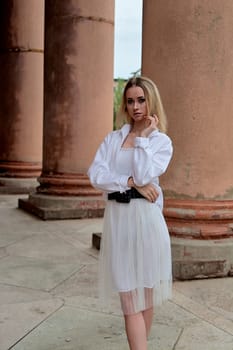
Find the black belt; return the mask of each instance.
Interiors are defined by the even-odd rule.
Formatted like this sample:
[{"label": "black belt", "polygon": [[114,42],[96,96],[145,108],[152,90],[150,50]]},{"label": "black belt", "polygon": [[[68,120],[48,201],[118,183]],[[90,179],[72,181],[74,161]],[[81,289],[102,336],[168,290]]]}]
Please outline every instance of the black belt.
[{"label": "black belt", "polygon": [[130,190],[125,190],[127,191],[120,193],[122,192],[117,192],[109,193],[108,196],[108,200],[116,200],[116,202],[123,203],[129,203],[131,199],[142,198],[146,198],[138,192],[135,188],[131,188]]}]

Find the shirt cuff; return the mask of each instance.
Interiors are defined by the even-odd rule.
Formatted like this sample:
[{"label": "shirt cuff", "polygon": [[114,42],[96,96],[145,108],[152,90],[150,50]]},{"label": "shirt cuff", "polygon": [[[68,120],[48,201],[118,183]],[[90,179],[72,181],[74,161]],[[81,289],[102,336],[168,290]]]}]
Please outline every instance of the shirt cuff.
[{"label": "shirt cuff", "polygon": [[121,193],[124,192],[129,189],[127,182],[128,183],[129,176],[127,175],[121,175],[120,179],[119,180],[119,190]]}]

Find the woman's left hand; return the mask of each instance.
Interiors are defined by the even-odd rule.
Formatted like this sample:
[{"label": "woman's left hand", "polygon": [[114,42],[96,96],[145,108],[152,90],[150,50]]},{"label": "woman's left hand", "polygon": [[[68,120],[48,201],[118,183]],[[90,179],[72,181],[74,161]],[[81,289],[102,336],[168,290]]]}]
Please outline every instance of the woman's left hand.
[{"label": "woman's left hand", "polygon": [[149,183],[149,184],[142,186],[135,186],[134,184],[135,189],[145,197],[148,201],[153,202],[155,202],[159,195],[159,193],[155,186],[154,185]]},{"label": "woman's left hand", "polygon": [[146,125],[145,129],[142,130],[140,136],[143,137],[148,137],[150,133],[156,130],[157,130],[158,125],[159,121],[158,116],[154,114],[151,116],[147,116],[143,117],[145,118],[147,122],[145,123]]}]

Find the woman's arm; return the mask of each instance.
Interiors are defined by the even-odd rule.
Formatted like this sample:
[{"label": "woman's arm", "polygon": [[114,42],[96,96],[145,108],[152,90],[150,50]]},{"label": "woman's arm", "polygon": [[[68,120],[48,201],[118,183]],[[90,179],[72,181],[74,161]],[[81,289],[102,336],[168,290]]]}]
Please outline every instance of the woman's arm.
[{"label": "woman's arm", "polygon": [[166,170],[172,156],[173,150],[172,144],[170,138],[166,135],[162,133],[158,132],[157,134],[151,137],[135,137],[135,147],[133,161],[133,171],[132,175],[134,182],[137,186],[143,186],[149,183],[152,183],[154,179],[158,177],[163,174]]},{"label": "woman's arm", "polygon": [[98,149],[95,156],[94,160],[89,168],[87,173],[93,186],[94,187],[104,191],[112,192],[117,191],[123,192],[129,188],[127,184],[128,180],[128,176],[124,175],[120,175],[110,169],[110,161],[108,154],[108,152],[112,146],[112,133],[109,133],[104,140]]},{"label": "woman's arm", "polygon": [[135,185],[133,178],[134,177],[129,177],[128,182],[128,187],[133,187],[139,192],[144,196],[142,197],[144,197],[151,202],[155,202],[159,195],[159,193],[155,186],[152,184],[148,184],[140,187]]}]

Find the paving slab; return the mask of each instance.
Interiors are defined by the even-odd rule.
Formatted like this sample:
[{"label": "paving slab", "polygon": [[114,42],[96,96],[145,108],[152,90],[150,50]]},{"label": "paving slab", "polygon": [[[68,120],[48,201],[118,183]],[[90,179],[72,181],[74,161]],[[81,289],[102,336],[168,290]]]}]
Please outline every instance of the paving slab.
[{"label": "paving slab", "polygon": [[1,258],[7,255],[7,251],[5,247],[0,247],[0,258]]},{"label": "paving slab", "polygon": [[94,264],[92,263],[85,265],[83,265],[81,269],[56,287],[51,291],[54,296],[59,296],[63,297],[72,296],[76,296],[80,295],[84,296],[97,297],[98,291],[96,279],[98,268],[97,260]]},{"label": "paving slab", "polygon": [[[233,336],[233,321],[228,319],[227,319],[220,314],[208,307],[208,305],[201,304],[197,302],[191,298],[188,298],[181,293],[174,292],[172,301],[177,304],[179,305],[189,312],[190,312],[197,316],[200,320],[204,320],[210,324],[232,336]],[[233,344],[233,337],[232,339],[232,346]]]},{"label": "paving slab", "polygon": [[85,310],[90,310],[97,313],[112,315],[121,317],[122,319],[122,313],[120,307],[120,303],[119,298],[115,298],[112,302],[110,310],[106,308],[101,305],[98,298],[84,295],[78,295],[76,296],[67,296],[63,297],[64,302],[66,306],[69,306],[82,309]]},{"label": "paving slab", "polygon": [[26,238],[30,237],[34,234],[38,234],[40,233],[47,232],[52,228],[48,224],[44,222],[40,222],[38,218],[33,218],[30,216],[24,217],[21,212],[17,209],[7,208],[1,208],[1,222],[0,233],[1,231],[0,238],[0,247],[8,246]]},{"label": "paving slab", "polygon": [[96,262],[96,259],[89,256],[79,248],[73,246],[73,245],[51,233],[44,234],[40,233],[40,234],[21,240],[21,241],[11,245],[7,250],[8,254],[14,256],[21,256],[33,258],[40,258],[47,259],[51,261],[64,262],[68,263],[73,262],[77,264],[82,262],[82,264],[87,263]]},{"label": "paving slab", "polygon": [[17,219],[15,221],[9,218],[14,217],[14,213],[13,216],[12,213],[10,209],[5,210],[1,209],[1,224],[0,233],[1,231],[0,238],[0,247],[5,247],[17,242],[25,238],[29,237],[33,234],[31,230],[25,230],[25,226],[31,223],[30,222],[24,223],[20,225]]},{"label": "paving slab", "polygon": [[59,263],[56,261],[54,262],[48,259],[40,259],[17,256],[8,256],[1,259],[0,270],[0,284],[5,284],[14,286],[18,286],[41,290],[48,291],[53,288],[79,270],[83,266],[76,263]]},{"label": "paving slab", "polygon": [[[13,209],[17,208],[18,204],[18,196],[14,195],[12,195],[6,194],[8,195],[1,194],[0,199],[0,208],[9,208]],[[25,199],[29,196],[27,195],[22,195],[19,197],[23,197]]]},{"label": "paving slab", "polygon": [[33,289],[16,286],[0,284],[0,305],[14,304],[16,303],[29,302],[34,301],[51,299],[51,295],[47,292],[39,290],[35,290]]},{"label": "paving slab", "polygon": [[206,322],[203,321],[197,324],[185,327],[177,343],[176,342],[175,350],[233,350],[233,337],[223,331],[222,331],[217,328]]},{"label": "paving slab", "polygon": [[206,280],[202,280],[192,281],[190,284],[187,280],[184,284],[181,282],[175,282],[175,289],[186,296],[199,303],[213,309],[224,310],[231,314],[231,318],[233,319],[233,278],[220,278],[218,279],[208,279],[208,288],[206,288]]},{"label": "paving slab", "polygon": [[[0,306],[0,349],[5,350],[9,348],[22,339],[49,316],[61,307],[63,303],[62,300],[54,299],[49,300],[43,300],[31,302],[3,305]],[[37,349],[39,350],[39,346]]]},{"label": "paving slab", "polygon": [[[74,245],[79,247],[83,245],[85,247],[91,247],[92,245],[92,235],[89,233],[96,232],[100,232],[102,231],[103,223],[103,219],[97,218],[95,219],[85,219],[79,220],[79,222],[77,225],[77,220],[74,220],[56,221],[56,226],[57,230],[56,231],[54,230],[58,236],[66,240]],[[69,229],[67,231],[67,227],[68,225]]]},{"label": "paving slab", "polygon": [[[54,349],[59,350],[103,350],[124,350],[128,349],[122,318],[80,309],[78,308],[64,307],[55,313],[36,329],[24,340],[11,349],[18,350],[27,350],[31,349],[50,350]],[[159,348],[172,349],[179,336],[180,330],[176,327],[169,327],[162,325],[156,325],[156,334],[149,339],[149,349]]]},{"label": "paving slab", "polygon": [[70,307],[64,307],[55,313],[45,321],[18,344],[12,348],[15,350],[31,350],[35,349],[46,350],[77,350],[75,349],[84,350],[104,349],[108,350],[127,349],[127,345],[125,335],[123,331],[123,325],[121,317],[115,317]]}]

